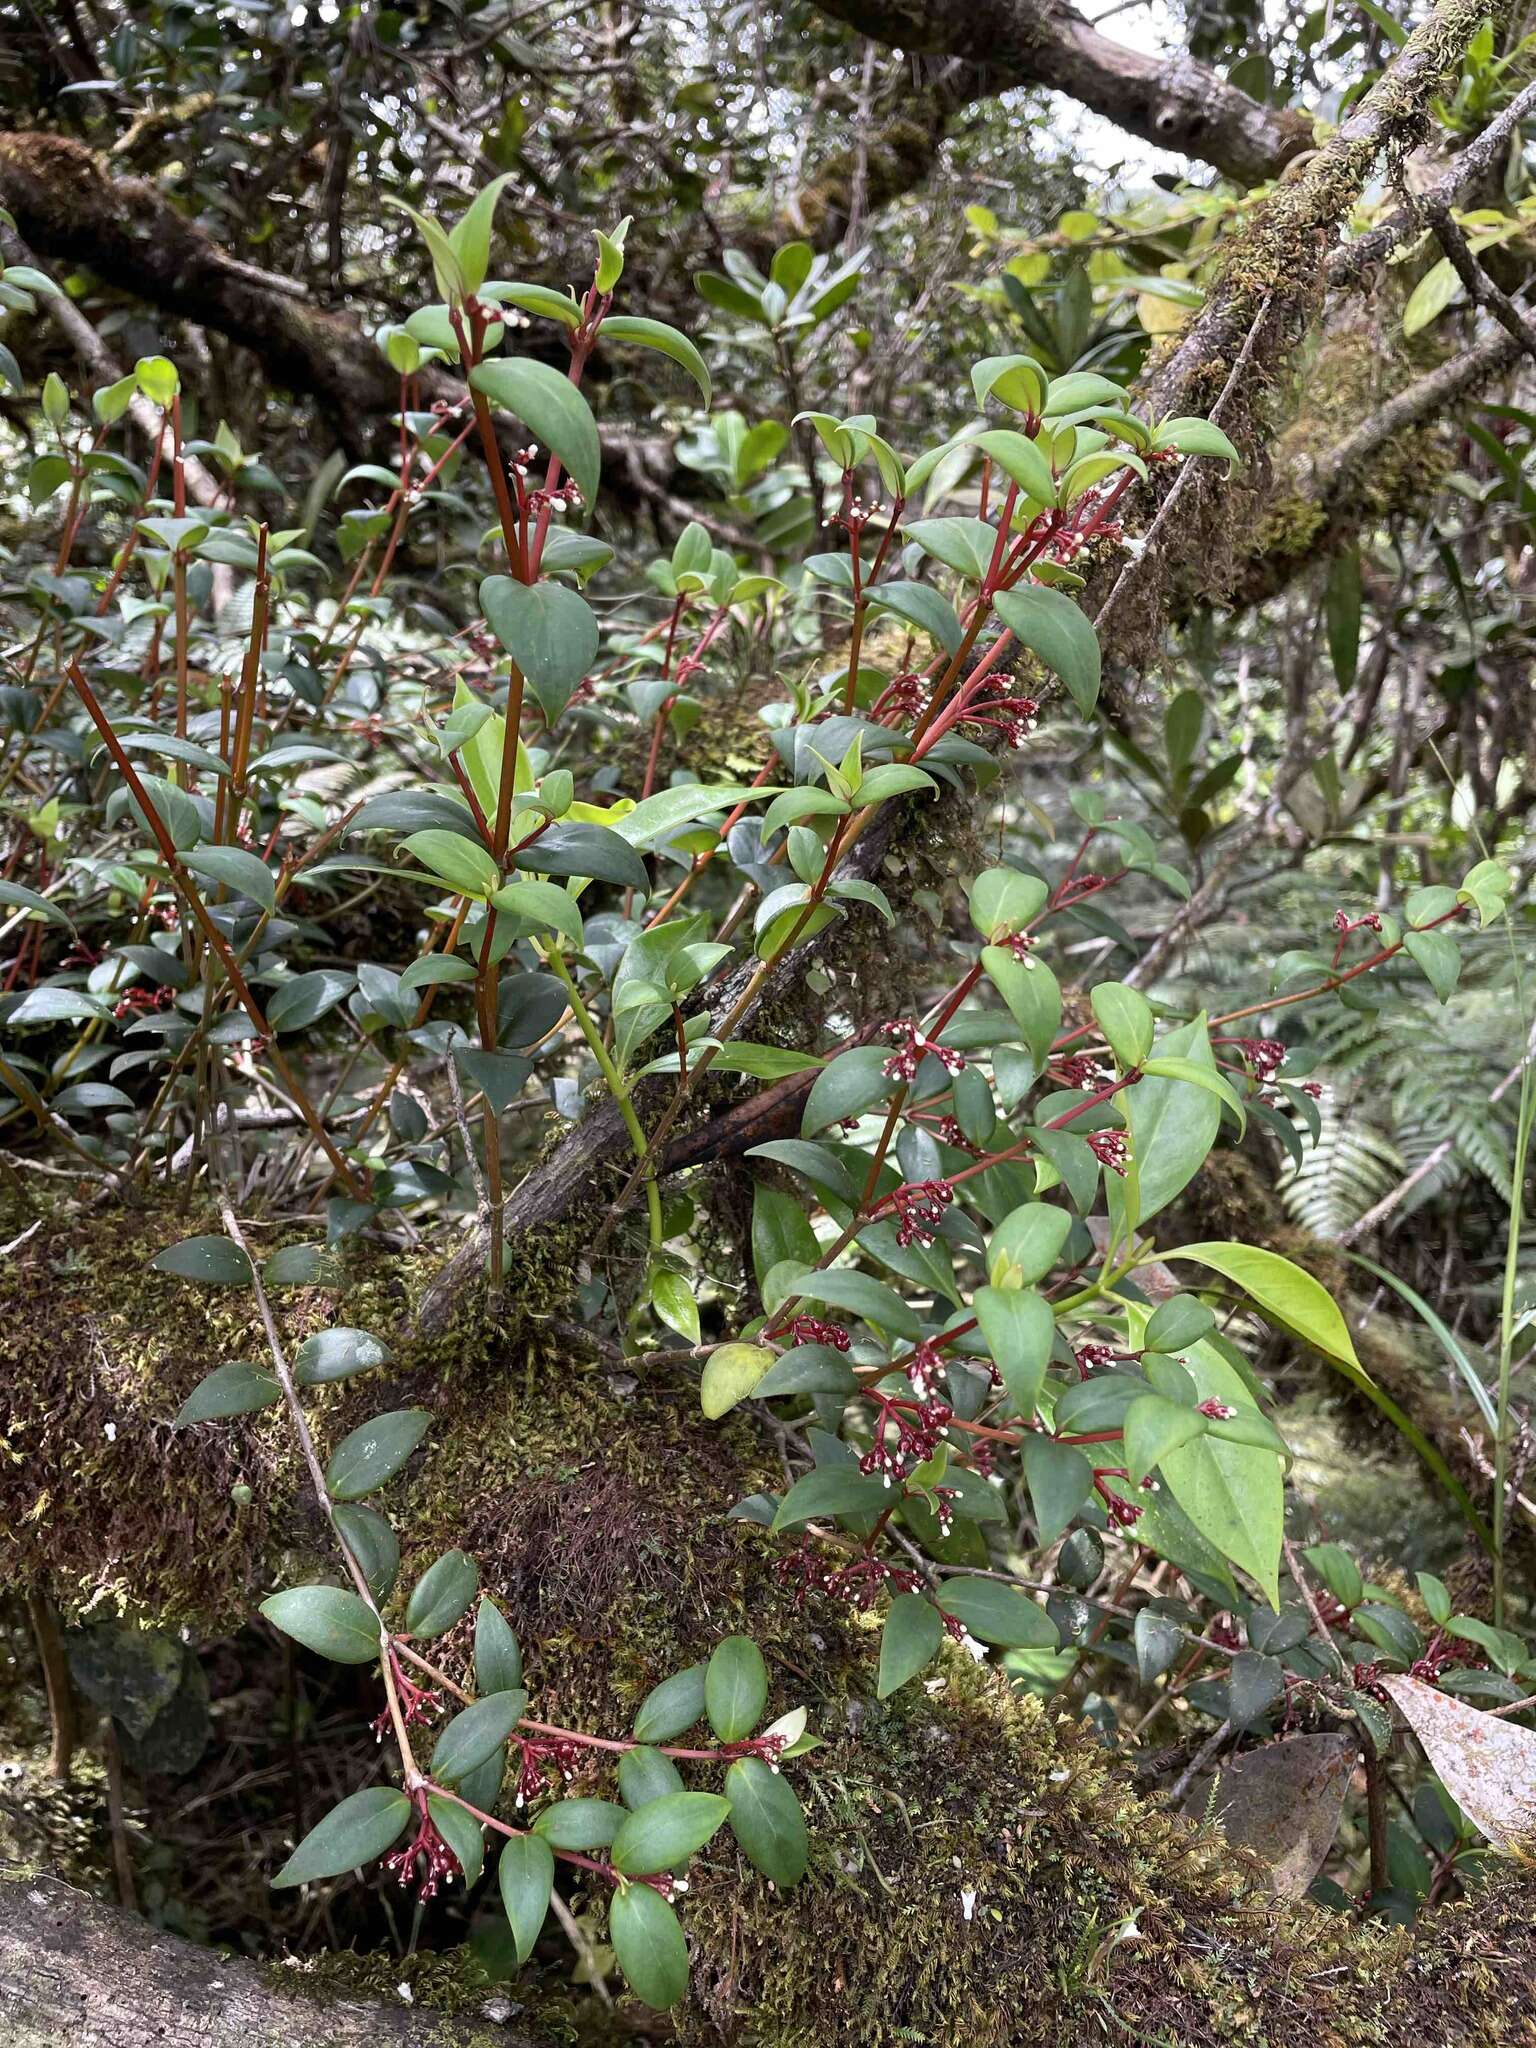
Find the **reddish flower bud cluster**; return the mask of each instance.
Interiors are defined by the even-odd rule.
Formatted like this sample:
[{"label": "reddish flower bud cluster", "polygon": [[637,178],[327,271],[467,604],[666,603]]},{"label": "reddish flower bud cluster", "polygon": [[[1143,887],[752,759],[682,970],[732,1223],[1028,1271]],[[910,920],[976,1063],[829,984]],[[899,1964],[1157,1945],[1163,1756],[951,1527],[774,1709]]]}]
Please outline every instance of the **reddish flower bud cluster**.
[{"label": "reddish flower bud cluster", "polygon": [[1235,1407],[1213,1398],[1199,1403],[1198,1412],[1211,1419],[1228,1420],[1233,1419],[1238,1412]]},{"label": "reddish flower bud cluster", "polygon": [[[773,1568],[781,1586],[794,1582],[796,1606],[803,1608],[808,1593],[817,1592],[855,1607],[860,1612],[868,1611],[884,1587],[894,1594],[917,1590],[921,1584],[921,1574],[864,1553],[842,1567],[832,1568],[807,1539],[799,1548],[780,1557]],[[756,1738],[758,1746],[773,1740],[782,1749],[780,1738]]]},{"label": "reddish flower bud cluster", "polygon": [[162,1011],[174,1003],[175,991],[167,985],[162,984],[151,987],[135,986],[127,990],[114,1008],[114,1018],[120,1021],[136,1015]]},{"label": "reddish flower bud cluster", "polygon": [[954,1192],[948,1180],[938,1179],[906,1184],[895,1189],[890,1199],[898,1215],[897,1236],[898,1245],[904,1248],[916,1243],[925,1248],[932,1245],[939,1233],[945,1212],[953,1202]]},{"label": "reddish flower bud cluster", "polygon": [[1105,1085],[1111,1077],[1105,1065],[1088,1054],[1057,1055],[1050,1064],[1050,1075],[1066,1087],[1085,1089]]},{"label": "reddish flower bud cluster", "polygon": [[[441,1709],[443,1703],[442,1694],[433,1688],[416,1685],[406,1674],[392,1645],[389,1654],[394,1691],[400,1707],[402,1722],[407,1728],[425,1723]],[[376,1737],[380,1741],[393,1730],[388,1708],[372,1723]]]},{"label": "reddish flower bud cluster", "polygon": [[1077,1348],[1075,1355],[1080,1375],[1085,1378],[1095,1369],[1108,1363],[1116,1354],[1110,1345],[1091,1341]]},{"label": "reddish flower bud cluster", "polygon": [[[919,1401],[875,1393],[873,1397],[880,1406],[874,1425],[874,1443],[859,1461],[860,1470],[869,1475],[879,1474],[887,1485],[904,1478],[912,1466],[933,1457],[943,1431],[953,1417],[953,1409],[938,1397]],[[887,1444],[887,1429],[895,1430],[895,1446]]]},{"label": "reddish flower bud cluster", "polygon": [[1129,1528],[1141,1518],[1143,1511],[1141,1506],[1124,1500],[1106,1488],[1102,1496],[1108,1520],[1115,1526]]},{"label": "reddish flower bud cluster", "polygon": [[1382,922],[1380,914],[1374,911],[1368,912],[1355,919],[1350,919],[1346,911],[1341,907],[1335,911],[1331,926],[1343,936],[1363,928],[1379,934],[1382,928]]},{"label": "reddish flower bud cluster", "polygon": [[1034,967],[1033,953],[1038,944],[1038,940],[1036,936],[1026,932],[1020,932],[1006,936],[1001,941],[1002,946],[1011,953],[1016,960],[1026,967]]},{"label": "reddish flower bud cluster", "polygon": [[842,1352],[850,1350],[851,1338],[847,1329],[838,1324],[808,1315],[799,1315],[791,1322],[788,1333],[795,1345],[808,1344],[822,1344]]},{"label": "reddish flower bud cluster", "polygon": [[893,677],[883,693],[883,708],[902,719],[910,719],[916,716],[924,702],[928,686],[924,677],[917,672],[901,672]]},{"label": "reddish flower bud cluster", "polygon": [[919,1343],[904,1362],[907,1377],[919,1399],[926,1401],[942,1381],[945,1370],[944,1362],[936,1345],[928,1341]]},{"label": "reddish flower bud cluster", "polygon": [[924,1035],[917,1024],[900,1020],[891,1020],[881,1026],[881,1034],[896,1043],[897,1051],[883,1063],[882,1072],[886,1078],[908,1083],[914,1079],[922,1056],[929,1054],[936,1058],[949,1074],[954,1075],[964,1070],[967,1064],[964,1055],[956,1049],[945,1047]]},{"label": "reddish flower bud cluster", "polygon": [[1320,1101],[1325,1091],[1322,1084],[1316,1081],[1305,1081],[1300,1084],[1300,1091],[1315,1101]]},{"label": "reddish flower bud cluster", "polygon": [[1287,1050],[1278,1040],[1242,1038],[1237,1041],[1257,1081],[1263,1084],[1270,1081],[1286,1060]]},{"label": "reddish flower bud cluster", "polygon": [[[416,1881],[418,1901],[425,1902],[435,1897],[443,1884],[460,1873],[460,1865],[427,1813],[425,1793],[418,1795],[419,1829],[410,1844],[382,1858],[382,1867],[394,1875],[398,1884],[404,1888]],[[424,1865],[418,1872],[418,1862]]]},{"label": "reddish flower bud cluster", "polygon": [[581,1756],[580,1744],[564,1738],[541,1738],[521,1737],[519,1777],[515,1803],[518,1808],[543,1795],[547,1788],[547,1772],[550,1767],[557,1768],[566,1784],[570,1782]]},{"label": "reddish flower bud cluster", "polygon": [[1128,1170],[1129,1152],[1128,1142],[1123,1132],[1107,1130],[1090,1134],[1087,1139],[1089,1147],[1101,1164],[1124,1177]]},{"label": "reddish flower bud cluster", "polygon": [[1018,748],[1034,733],[1040,706],[1034,698],[1007,694],[1010,686],[1006,679],[998,678],[995,694],[978,696],[960,723],[967,725],[992,728],[1000,732],[1009,746]]},{"label": "reddish flower bud cluster", "polygon": [[1242,1648],[1243,1638],[1231,1614],[1223,1611],[1211,1621],[1206,1630],[1207,1637],[1220,1648],[1235,1652]]}]

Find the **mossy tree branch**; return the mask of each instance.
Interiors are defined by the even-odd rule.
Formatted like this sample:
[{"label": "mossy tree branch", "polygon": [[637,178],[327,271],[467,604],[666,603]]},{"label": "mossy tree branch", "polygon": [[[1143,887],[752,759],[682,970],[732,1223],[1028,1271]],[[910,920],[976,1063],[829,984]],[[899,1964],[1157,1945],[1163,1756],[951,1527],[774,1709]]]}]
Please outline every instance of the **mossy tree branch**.
[{"label": "mossy tree branch", "polygon": [[910,52],[951,55],[983,67],[992,91],[1032,84],[1058,89],[1144,140],[1210,164],[1243,185],[1272,178],[1312,143],[1312,123],[1303,113],[1264,106],[1182,51],[1167,59],[1140,52],[1100,34],[1078,10],[1061,0],[818,0],[820,11],[877,40]]}]

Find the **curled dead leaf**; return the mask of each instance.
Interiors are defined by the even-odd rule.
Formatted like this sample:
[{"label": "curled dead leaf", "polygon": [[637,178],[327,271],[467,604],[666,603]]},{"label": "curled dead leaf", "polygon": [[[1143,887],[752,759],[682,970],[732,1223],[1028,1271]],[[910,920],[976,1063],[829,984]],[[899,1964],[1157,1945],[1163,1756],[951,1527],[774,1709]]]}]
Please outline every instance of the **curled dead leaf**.
[{"label": "curled dead leaf", "polygon": [[1536,1862],[1536,1733],[1473,1707],[1411,1677],[1387,1675],[1378,1682],[1407,1720],[1449,1795],[1494,1847],[1526,1863]]}]

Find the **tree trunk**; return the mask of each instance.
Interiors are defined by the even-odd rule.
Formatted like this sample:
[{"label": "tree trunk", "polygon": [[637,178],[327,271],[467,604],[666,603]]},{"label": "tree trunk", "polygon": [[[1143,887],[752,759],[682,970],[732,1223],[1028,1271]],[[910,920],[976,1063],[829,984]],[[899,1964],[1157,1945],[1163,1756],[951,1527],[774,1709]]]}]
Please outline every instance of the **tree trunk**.
[{"label": "tree trunk", "polygon": [[526,2048],[531,2038],[520,2030],[459,2022],[399,2005],[326,1998],[280,1987],[275,1967],[222,1956],[92,1900],[52,1878],[0,1883],[0,2016],[6,2048],[140,2048],[150,2041],[168,2048],[210,2048],[210,2044],[239,2043],[242,2048]]},{"label": "tree trunk", "polygon": [[1103,36],[1066,0],[818,0],[821,11],[879,41],[913,52],[952,55],[984,67],[993,92],[1029,83],[1058,89],[1147,142],[1209,164],[1241,184],[1273,178],[1313,142],[1312,122],[1303,112],[1265,107],[1181,50],[1166,59],[1136,50]]}]

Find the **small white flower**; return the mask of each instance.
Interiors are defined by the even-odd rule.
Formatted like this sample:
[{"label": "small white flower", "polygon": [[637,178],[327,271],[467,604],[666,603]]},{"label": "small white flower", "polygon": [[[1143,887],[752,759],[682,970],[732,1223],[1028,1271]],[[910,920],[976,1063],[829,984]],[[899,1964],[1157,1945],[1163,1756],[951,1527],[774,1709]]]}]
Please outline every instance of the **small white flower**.
[{"label": "small white flower", "polygon": [[968,1888],[962,1890],[960,1895],[964,1922],[969,1923],[973,1917],[977,1894],[974,1889]]}]

